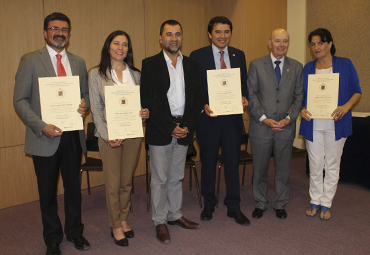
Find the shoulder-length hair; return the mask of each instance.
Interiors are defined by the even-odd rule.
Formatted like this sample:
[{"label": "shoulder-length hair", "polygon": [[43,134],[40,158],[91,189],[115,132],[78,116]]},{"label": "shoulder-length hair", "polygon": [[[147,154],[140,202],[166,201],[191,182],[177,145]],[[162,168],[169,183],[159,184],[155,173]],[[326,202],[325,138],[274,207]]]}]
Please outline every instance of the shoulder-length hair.
[{"label": "shoulder-length hair", "polygon": [[332,42],[332,46],[330,50],[331,55],[335,55],[336,51],[335,44],[334,46],[333,39],[331,34],[328,29],[323,28],[319,28],[313,31],[309,34],[308,39],[309,43],[311,43],[313,35],[314,36],[318,36],[320,37],[322,42],[326,42],[328,43]]},{"label": "shoulder-length hair", "polygon": [[106,80],[107,80],[111,79],[107,76],[107,71],[108,69],[110,74],[112,68],[111,63],[111,57],[109,52],[110,46],[111,43],[116,36],[122,35],[126,37],[128,41],[128,51],[126,56],[123,60],[128,66],[131,70],[140,71],[134,66],[133,59],[133,53],[131,40],[129,36],[126,32],[119,30],[112,32],[107,38],[104,43],[101,53],[101,59],[99,65],[96,67],[99,67],[98,74],[99,72],[100,76]]}]

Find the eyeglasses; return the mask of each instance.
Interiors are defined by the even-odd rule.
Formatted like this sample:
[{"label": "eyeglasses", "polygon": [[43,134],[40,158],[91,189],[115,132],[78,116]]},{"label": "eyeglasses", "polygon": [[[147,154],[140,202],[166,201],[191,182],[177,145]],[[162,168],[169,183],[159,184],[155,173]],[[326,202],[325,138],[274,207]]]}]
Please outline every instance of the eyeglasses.
[{"label": "eyeglasses", "polygon": [[55,26],[46,29],[50,30],[49,29],[53,32],[55,32],[59,33],[60,29],[62,32],[63,33],[67,33],[69,32],[69,28],[61,27],[63,28],[58,27],[54,27]]}]

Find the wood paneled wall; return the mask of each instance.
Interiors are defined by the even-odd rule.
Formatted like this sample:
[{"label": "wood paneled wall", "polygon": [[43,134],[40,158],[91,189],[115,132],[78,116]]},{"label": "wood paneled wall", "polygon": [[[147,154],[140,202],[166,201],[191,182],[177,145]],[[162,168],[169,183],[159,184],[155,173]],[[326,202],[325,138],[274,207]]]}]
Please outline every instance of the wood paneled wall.
[{"label": "wood paneled wall", "polygon": [[183,54],[188,56],[192,50],[208,44],[207,33],[206,35],[208,21],[209,21],[207,13],[207,6],[208,0],[200,1],[195,0],[183,1],[163,0],[159,1],[145,0],[145,26],[146,56],[151,56],[160,52],[161,48],[159,41],[160,26],[165,21],[171,19],[177,20],[182,25],[183,31],[183,42],[181,51]]},{"label": "wood paneled wall", "polygon": [[282,0],[268,1],[264,0],[260,1],[255,1],[251,0],[247,6],[246,35],[246,53],[248,57],[247,60],[248,64],[252,60],[268,54],[270,51],[267,42],[269,38],[272,31],[277,28],[281,28],[286,29],[287,25],[287,4],[286,0]]},{"label": "wood paneled wall", "polygon": [[[38,199],[37,184],[31,157],[23,154],[25,125],[15,113],[12,102],[14,79],[21,55],[39,49],[45,45],[42,33],[44,17],[55,11],[63,12],[70,18],[72,25],[71,35],[68,50],[84,58],[88,69],[97,65],[100,58],[101,49],[108,34],[118,29],[126,31],[130,35],[133,45],[135,66],[140,69],[142,59],[155,54],[161,50],[158,37],[161,23],[168,19],[176,19],[183,25],[184,37],[182,52],[188,56],[192,50],[208,45],[207,26],[210,19],[215,16],[222,15],[227,16],[233,23],[234,28],[231,45],[244,51],[248,61],[268,53],[267,42],[271,30],[278,27],[286,28],[286,0],[265,0],[261,1],[245,0],[159,0],[155,1],[149,0],[86,0],[82,1],[64,0],[16,0],[3,3],[0,12],[0,49],[3,60],[0,64],[1,75],[0,80],[2,86],[0,116],[0,193],[2,197],[0,201],[0,209],[36,200]],[[145,153],[143,145],[135,175],[145,174]],[[91,186],[103,185],[102,172],[90,173]],[[58,194],[63,193],[62,182],[60,180]],[[245,114],[245,123],[248,128],[249,114]],[[82,182],[82,189],[86,188],[85,173]],[[98,152],[88,155],[95,157],[100,157]],[[92,122],[91,114],[84,122]]]},{"label": "wood paneled wall", "polygon": [[[363,95],[361,101],[354,107],[354,111],[366,112],[370,112],[370,102],[368,99],[370,96],[370,69],[368,68],[370,56],[369,42],[370,40],[370,18],[369,14],[370,6],[370,1],[366,0],[348,1],[328,0],[324,1],[314,0],[309,0],[307,3],[307,35],[316,28],[326,28],[331,32],[336,49],[336,56],[349,58],[353,62],[358,74]],[[307,41],[306,58],[307,62],[314,59],[311,48]]]},{"label": "wood paneled wall", "polygon": [[0,116],[0,209],[38,199],[36,177],[34,173],[32,159],[23,153],[25,132],[25,126],[18,116],[15,112],[12,101],[14,85],[14,78],[19,62],[21,56],[26,53],[41,48],[44,43],[42,32],[43,26],[43,4],[42,0],[34,1],[20,0],[3,3],[0,9],[0,32],[1,36],[0,45],[1,56],[2,60],[0,64],[1,101]]}]

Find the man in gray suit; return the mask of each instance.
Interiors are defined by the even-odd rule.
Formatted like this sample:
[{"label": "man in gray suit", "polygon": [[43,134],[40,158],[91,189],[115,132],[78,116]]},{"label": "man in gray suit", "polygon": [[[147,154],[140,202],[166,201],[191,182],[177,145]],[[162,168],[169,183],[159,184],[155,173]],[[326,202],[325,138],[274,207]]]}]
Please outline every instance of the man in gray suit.
[{"label": "man in gray suit", "polygon": [[43,34],[47,45],[41,49],[22,56],[15,78],[15,84],[13,102],[15,110],[26,124],[25,153],[32,155],[35,170],[37,178],[43,227],[43,235],[47,250],[46,254],[61,254],[59,244],[63,239],[63,232],[60,220],[57,213],[57,202],[56,198],[57,184],[60,168],[64,186],[65,222],[64,230],[67,240],[73,242],[76,249],[83,250],[87,249],[91,246],[82,235],[84,226],[81,222],[81,198],[79,177],[82,149],[86,152],[85,135],[83,130],[63,132],[60,128],[50,123],[46,123],[42,120],[41,115],[38,78],[43,77],[70,76],[79,76],[81,101],[77,110],[83,118],[89,106],[89,99],[87,81],[87,73],[85,63],[83,59],[66,51],[65,48],[68,42],[70,29],[70,19],[62,13],[53,13],[45,18]]},{"label": "man in gray suit", "polygon": [[261,218],[264,211],[268,209],[269,203],[267,198],[268,184],[268,173],[269,163],[272,151],[274,152],[276,169],[275,178],[275,193],[272,199],[271,206],[275,209],[277,217],[281,219],[287,218],[287,214],[285,210],[285,206],[289,201],[290,190],[289,185],[289,175],[293,140],[295,136],[296,122],[302,104],[303,94],[303,72],[302,64],[292,59],[285,56],[289,45],[289,34],[283,29],[277,29],[272,32],[268,44],[271,49],[271,53],[263,57],[252,61],[249,68],[247,84],[249,95],[249,104],[248,109],[251,114],[249,132],[251,139],[251,145],[252,149],[254,170],[253,177],[253,196],[257,203],[255,209],[252,214],[252,218]]}]

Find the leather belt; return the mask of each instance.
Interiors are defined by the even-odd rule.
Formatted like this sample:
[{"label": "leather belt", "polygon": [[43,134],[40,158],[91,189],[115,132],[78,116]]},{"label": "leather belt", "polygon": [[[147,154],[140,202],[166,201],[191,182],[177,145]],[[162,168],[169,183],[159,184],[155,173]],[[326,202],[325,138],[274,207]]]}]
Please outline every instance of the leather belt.
[{"label": "leather belt", "polygon": [[174,123],[180,123],[182,119],[182,117],[178,117],[172,116]]}]

